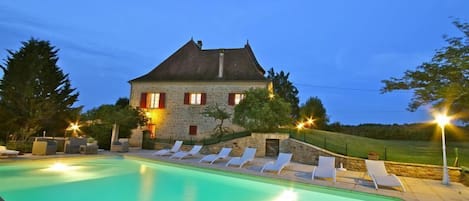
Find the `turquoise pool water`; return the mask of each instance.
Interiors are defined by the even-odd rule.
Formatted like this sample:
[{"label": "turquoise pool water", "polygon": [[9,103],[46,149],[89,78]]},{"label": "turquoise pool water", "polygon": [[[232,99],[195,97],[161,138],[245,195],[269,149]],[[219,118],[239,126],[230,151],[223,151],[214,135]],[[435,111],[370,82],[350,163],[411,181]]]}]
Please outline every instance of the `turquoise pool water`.
[{"label": "turquoise pool water", "polygon": [[393,198],[356,192],[332,189],[289,182],[279,185],[278,180],[264,179],[257,178],[251,179],[231,173],[215,173],[194,168],[148,161],[118,158],[90,158],[73,160],[63,159],[30,162],[0,163],[0,196],[6,201],[29,201],[33,200],[42,201],[161,201],[209,201],[213,200],[228,201],[270,201],[335,200],[339,201],[362,200],[397,200]]}]

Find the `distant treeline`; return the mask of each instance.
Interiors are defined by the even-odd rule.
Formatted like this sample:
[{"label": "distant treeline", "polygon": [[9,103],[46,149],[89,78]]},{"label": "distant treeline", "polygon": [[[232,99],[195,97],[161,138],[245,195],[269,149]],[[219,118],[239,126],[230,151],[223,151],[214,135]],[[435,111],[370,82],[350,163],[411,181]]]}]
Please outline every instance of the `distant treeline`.
[{"label": "distant treeline", "polygon": [[[441,131],[439,127],[434,124],[425,124],[421,123],[409,124],[401,124],[403,125],[395,124],[390,125],[384,124],[371,124],[349,125],[342,125],[335,123],[334,125],[330,125],[328,130],[341,133],[372,138],[378,139],[395,140],[441,140]],[[459,127],[453,125],[446,127],[445,131],[446,141],[469,141],[469,126],[463,127],[459,126]]]}]

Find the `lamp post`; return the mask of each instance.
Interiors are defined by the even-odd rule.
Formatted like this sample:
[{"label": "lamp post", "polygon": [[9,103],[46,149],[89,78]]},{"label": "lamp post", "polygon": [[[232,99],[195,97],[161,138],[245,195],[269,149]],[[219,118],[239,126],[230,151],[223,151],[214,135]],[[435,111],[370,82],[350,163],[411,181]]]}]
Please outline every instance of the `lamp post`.
[{"label": "lamp post", "polygon": [[442,184],[447,185],[449,185],[449,181],[448,170],[446,155],[445,133],[445,126],[450,122],[450,118],[444,114],[440,114],[436,115],[435,119],[439,126],[440,126],[442,134],[442,143],[443,161],[443,173]]}]

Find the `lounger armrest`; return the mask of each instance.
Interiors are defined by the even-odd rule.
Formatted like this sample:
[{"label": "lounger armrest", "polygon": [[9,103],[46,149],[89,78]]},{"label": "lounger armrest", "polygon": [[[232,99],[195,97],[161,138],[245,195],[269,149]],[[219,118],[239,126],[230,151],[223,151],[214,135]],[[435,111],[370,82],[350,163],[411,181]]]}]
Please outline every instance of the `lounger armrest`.
[{"label": "lounger armrest", "polygon": [[371,178],[374,184],[376,191],[378,188],[378,184],[375,176],[373,175],[375,174],[368,173],[368,174]]},{"label": "lounger armrest", "polygon": [[406,190],[401,180],[394,174],[389,174],[392,176],[400,183],[401,188],[403,192],[406,192]]},{"label": "lounger armrest", "polygon": [[312,172],[312,180],[314,180],[316,168],[318,167],[314,166]]}]

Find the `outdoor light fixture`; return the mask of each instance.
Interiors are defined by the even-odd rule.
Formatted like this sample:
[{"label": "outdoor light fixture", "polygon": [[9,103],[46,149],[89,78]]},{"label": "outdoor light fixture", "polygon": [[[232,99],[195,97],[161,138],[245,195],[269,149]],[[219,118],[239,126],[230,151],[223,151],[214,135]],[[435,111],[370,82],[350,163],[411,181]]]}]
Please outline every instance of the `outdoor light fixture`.
[{"label": "outdoor light fixture", "polygon": [[276,96],[272,93],[270,93],[269,96],[270,99],[272,99]]},{"label": "outdoor light fixture", "polygon": [[307,120],[308,125],[311,126],[314,124],[314,119],[311,117],[310,116]]},{"label": "outdoor light fixture", "polygon": [[75,137],[77,135],[77,131],[81,130],[80,129],[79,127],[81,126],[77,123],[79,122],[74,122],[76,123],[70,123],[69,128],[66,130],[71,130],[73,131],[72,135]]},{"label": "outdoor light fixture", "polygon": [[446,155],[445,133],[445,126],[450,123],[451,118],[449,117],[445,114],[436,114],[435,117],[435,122],[440,126],[442,135],[442,142],[443,162],[443,173],[442,184],[447,185],[449,185],[449,179],[447,162]]},{"label": "outdoor light fixture", "polygon": [[79,125],[76,123],[71,123],[70,128],[75,131],[79,129]]},{"label": "outdoor light fixture", "polygon": [[304,123],[300,122],[302,123],[298,123],[296,127],[298,128],[296,129],[300,129],[299,130],[304,128]]},{"label": "outdoor light fixture", "polygon": [[308,118],[307,123],[309,124],[313,124],[314,120],[312,118]]}]

